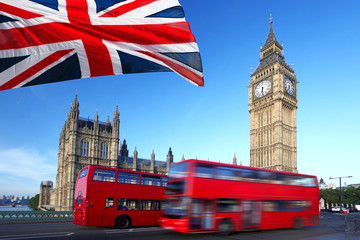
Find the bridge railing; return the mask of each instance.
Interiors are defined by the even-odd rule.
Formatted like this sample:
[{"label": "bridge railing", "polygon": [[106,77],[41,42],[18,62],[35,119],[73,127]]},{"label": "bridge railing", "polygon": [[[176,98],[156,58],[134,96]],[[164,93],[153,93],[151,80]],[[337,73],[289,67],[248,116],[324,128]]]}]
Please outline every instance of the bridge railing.
[{"label": "bridge railing", "polygon": [[73,212],[71,211],[4,211],[0,212],[0,223],[6,221],[14,221],[18,220],[22,221],[31,220],[72,220],[73,218]]}]

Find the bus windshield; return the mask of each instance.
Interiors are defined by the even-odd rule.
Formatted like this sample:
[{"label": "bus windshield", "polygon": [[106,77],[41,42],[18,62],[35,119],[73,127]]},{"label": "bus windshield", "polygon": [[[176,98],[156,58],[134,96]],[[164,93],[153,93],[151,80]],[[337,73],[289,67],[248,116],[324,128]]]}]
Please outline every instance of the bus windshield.
[{"label": "bus windshield", "polygon": [[177,164],[171,167],[169,172],[169,176],[171,179],[175,179],[187,177],[188,171],[188,164],[187,162],[183,162],[178,164]]},{"label": "bus windshield", "polygon": [[162,208],[163,212],[163,216],[167,218],[174,219],[186,218],[187,216],[187,208],[189,203],[190,198],[182,196],[177,196],[179,197],[170,197],[163,201]]},{"label": "bus windshield", "polygon": [[88,168],[84,168],[86,169],[81,170],[79,174],[79,178],[86,177],[87,176]]},{"label": "bus windshield", "polygon": [[165,191],[165,195],[177,195],[184,194],[185,190],[185,185],[186,181],[184,180],[179,180],[181,181],[172,182],[168,183]]}]

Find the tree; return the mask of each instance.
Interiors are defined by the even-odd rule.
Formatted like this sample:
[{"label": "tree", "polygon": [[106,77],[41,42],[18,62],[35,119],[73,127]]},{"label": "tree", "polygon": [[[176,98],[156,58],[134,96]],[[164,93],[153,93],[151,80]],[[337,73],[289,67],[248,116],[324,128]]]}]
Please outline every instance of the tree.
[{"label": "tree", "polygon": [[348,204],[355,204],[359,199],[357,195],[358,189],[357,189],[354,187],[348,187],[350,188],[346,189],[345,194],[344,192],[345,198]]},{"label": "tree", "polygon": [[39,202],[39,194],[36,194],[35,196],[29,199],[29,206],[35,210],[39,209],[38,208]]},{"label": "tree", "polygon": [[340,194],[340,190],[338,189],[321,189],[320,192],[320,198],[324,199],[326,203],[335,203],[339,204],[340,202],[340,195],[343,195],[342,196],[342,203],[345,204],[353,204],[357,203],[360,199],[360,187],[357,188],[353,187],[347,187],[349,188],[342,189],[342,193]]}]

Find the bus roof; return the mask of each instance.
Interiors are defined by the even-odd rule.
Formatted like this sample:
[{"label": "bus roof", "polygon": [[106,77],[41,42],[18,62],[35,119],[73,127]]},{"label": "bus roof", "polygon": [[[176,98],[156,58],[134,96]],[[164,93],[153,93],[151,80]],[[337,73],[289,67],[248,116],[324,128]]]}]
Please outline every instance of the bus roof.
[{"label": "bus roof", "polygon": [[185,162],[195,162],[213,165],[220,166],[231,167],[236,168],[249,169],[263,171],[273,172],[278,173],[282,173],[291,175],[304,176],[309,177],[313,177],[317,178],[316,176],[312,175],[302,174],[289,172],[274,170],[265,169],[252,167],[240,165],[229,164],[211,161],[205,160],[191,159],[187,159],[179,162],[174,163],[171,165],[176,165]]},{"label": "bus roof", "polygon": [[84,167],[79,171],[81,171],[86,168],[89,168],[89,170],[94,168],[101,169],[110,170],[114,170],[124,172],[136,173],[149,175],[156,176],[160,176],[167,177],[167,175],[161,174],[151,173],[147,172],[135,171],[129,170],[118,168],[107,167],[95,165],[88,165]]}]

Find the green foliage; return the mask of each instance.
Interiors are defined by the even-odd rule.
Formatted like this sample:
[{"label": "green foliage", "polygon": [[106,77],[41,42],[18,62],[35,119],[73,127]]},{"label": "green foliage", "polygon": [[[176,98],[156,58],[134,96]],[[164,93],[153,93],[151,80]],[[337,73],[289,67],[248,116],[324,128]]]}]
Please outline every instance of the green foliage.
[{"label": "green foliage", "polygon": [[[349,188],[342,189],[342,203],[345,204],[353,204],[357,203],[360,199],[360,187],[357,188],[353,187],[347,187]],[[322,198],[328,203],[335,203],[340,204],[340,190],[338,189],[321,189],[320,192],[320,198]]]},{"label": "green foliage", "polygon": [[35,210],[39,209],[38,208],[39,202],[39,194],[36,194],[35,196],[29,199],[29,206]]}]

